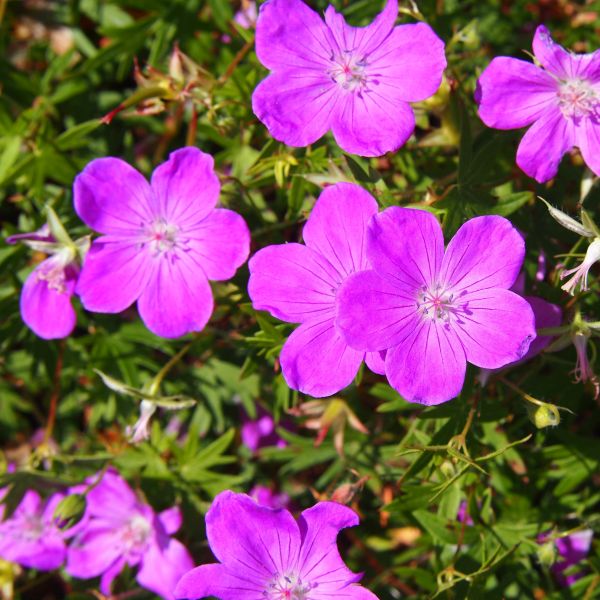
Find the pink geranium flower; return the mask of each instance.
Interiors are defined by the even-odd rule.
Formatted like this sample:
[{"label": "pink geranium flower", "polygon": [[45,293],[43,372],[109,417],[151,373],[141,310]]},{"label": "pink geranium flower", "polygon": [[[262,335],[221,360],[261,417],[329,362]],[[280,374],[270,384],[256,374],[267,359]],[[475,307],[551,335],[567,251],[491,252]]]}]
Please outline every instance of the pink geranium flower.
[{"label": "pink geranium flower", "polygon": [[122,160],[115,158],[103,158],[92,161],[76,179],[74,186],[74,199],[76,212],[86,224],[103,235],[94,241],[86,257],[77,286],[77,291],[85,308],[91,311],[107,313],[121,312],[137,301],[141,318],[149,329],[159,336],[171,338],[204,328],[213,311],[213,298],[209,280],[226,280],[232,277],[249,255],[249,231],[242,217],[231,210],[215,208],[219,197],[220,183],[214,171],[212,157],[193,147],[186,147],[172,153],[167,161],[155,169],[150,184],[141,174]]},{"label": "pink geranium flower", "polygon": [[388,0],[383,12],[367,27],[352,27],[329,5],[324,20],[300,0],[269,0],[261,6],[256,29],[256,52],[261,63],[273,72],[256,88],[252,98],[253,110],[275,139],[292,146],[304,146],[314,143],[330,129],[342,150],[364,156],[378,156],[401,147],[415,129],[415,118],[409,102],[422,101],[435,93],[440,85],[446,62],[443,43],[428,25],[423,23],[395,26],[398,10],[398,0]]},{"label": "pink geranium flower", "polygon": [[560,161],[565,153],[573,147],[579,148],[586,163],[591,170],[600,176],[600,50],[590,54],[572,54],[553,41],[546,27],[542,25],[537,28],[533,42],[533,48],[536,64],[510,57],[495,57],[478,80],[477,100],[480,104],[479,115],[485,124],[496,129],[513,129],[531,126],[520,143],[516,159],[519,166],[525,173],[540,182],[545,182],[556,175]]}]

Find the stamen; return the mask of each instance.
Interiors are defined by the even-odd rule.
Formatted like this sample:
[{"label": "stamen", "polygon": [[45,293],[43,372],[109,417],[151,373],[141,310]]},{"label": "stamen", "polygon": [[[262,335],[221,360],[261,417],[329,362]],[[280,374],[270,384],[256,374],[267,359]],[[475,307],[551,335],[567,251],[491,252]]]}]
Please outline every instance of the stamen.
[{"label": "stamen", "polygon": [[591,86],[589,82],[581,79],[575,79],[562,82],[559,87],[558,96],[560,109],[564,116],[568,118],[577,119],[594,115],[598,115],[600,108],[600,98],[596,90]]},{"label": "stamen", "polygon": [[366,69],[368,64],[365,57],[355,56],[353,51],[349,50],[345,50],[339,55],[332,54],[331,59],[332,64],[328,72],[332,80],[346,90],[352,92],[361,91],[366,87],[367,81]]}]

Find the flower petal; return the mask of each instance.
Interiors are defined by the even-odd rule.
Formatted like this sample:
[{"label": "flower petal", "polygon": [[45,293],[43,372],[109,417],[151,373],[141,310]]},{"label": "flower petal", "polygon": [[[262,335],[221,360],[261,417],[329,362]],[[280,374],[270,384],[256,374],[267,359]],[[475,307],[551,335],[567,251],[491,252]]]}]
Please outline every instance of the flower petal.
[{"label": "flower petal", "polygon": [[220,564],[204,564],[184,574],[175,587],[174,597],[181,600],[187,600],[198,599],[213,596],[222,600],[254,600],[261,597],[264,591],[263,581],[258,582],[253,579],[246,580],[243,571],[230,569]]},{"label": "flower petal", "polygon": [[219,197],[220,189],[219,180],[214,170],[214,160],[209,154],[205,153],[194,147],[185,147],[171,153],[167,161],[158,166],[152,174],[151,185],[159,207],[159,217],[163,219],[168,223],[186,229],[203,220],[216,205]]},{"label": "flower petal", "polygon": [[340,92],[341,103],[336,109],[332,127],[335,140],[344,151],[366,157],[379,156],[389,152],[398,150],[409,138],[415,128],[415,116],[409,104],[389,94],[389,90],[381,90],[374,86],[359,92]]},{"label": "flower petal", "polygon": [[369,226],[367,242],[367,255],[374,270],[381,276],[391,282],[417,289],[436,281],[444,253],[444,244],[442,230],[437,220],[430,212],[414,209],[394,207],[387,209],[372,219]]},{"label": "flower petal", "polygon": [[76,314],[71,302],[78,276],[78,270],[73,266],[63,267],[50,257],[38,265],[26,280],[21,293],[20,302],[20,309],[23,320],[26,324],[35,334],[44,339],[57,339],[67,337],[74,329],[76,322]]},{"label": "flower petal", "polygon": [[568,51],[553,40],[548,29],[543,25],[539,25],[536,30],[532,46],[535,57],[545,69],[561,78],[573,78],[571,56]]},{"label": "flower petal", "polygon": [[364,352],[351,349],[335,328],[332,310],[330,318],[321,321],[312,320],[304,323],[292,333],[282,348],[280,359],[282,372],[289,387],[315,397],[323,397],[332,395],[351,384],[358,371],[364,357]]},{"label": "flower petal", "polygon": [[171,535],[177,532],[181,526],[182,522],[182,515],[181,510],[178,506],[174,506],[159,513],[157,516],[160,523],[164,529],[166,534]]},{"label": "flower petal", "polygon": [[452,291],[455,295],[465,290],[469,292],[491,288],[511,288],[520,272],[525,254],[525,243],[523,238],[507,219],[499,216],[483,216],[471,219],[462,225],[448,245],[441,268],[439,281],[442,286]]},{"label": "flower petal", "polygon": [[340,54],[351,50],[361,55],[369,55],[384,42],[393,30],[398,14],[398,0],[388,0],[383,11],[379,13],[372,23],[364,27],[354,27],[347,24],[342,14],[338,13],[332,5],[328,6],[325,13],[325,21],[329,30],[329,38],[331,47]]},{"label": "flower petal", "polygon": [[229,279],[234,276],[237,269],[247,260],[250,248],[250,233],[244,219],[236,212],[225,209],[214,209],[188,235],[189,243],[194,261],[201,267],[208,279],[220,281]]},{"label": "flower petal", "polygon": [[140,585],[167,600],[175,600],[174,591],[178,582],[184,574],[193,569],[194,563],[185,546],[175,539],[169,539],[163,548],[155,543],[150,544],[143,557],[141,567],[137,574],[136,579]]},{"label": "flower petal", "polygon": [[108,157],[92,160],[75,179],[73,191],[75,210],[84,223],[94,230],[103,233],[137,234],[144,225],[155,218],[155,201],[149,184],[141,174],[127,163],[117,158]]},{"label": "flower petal", "polygon": [[353,510],[341,504],[334,502],[320,502],[311,508],[303,511],[300,516],[298,522],[302,537],[302,545],[298,564],[300,577],[305,581],[309,581],[314,585],[319,596],[328,597],[339,597],[323,595],[342,591],[350,583],[354,583],[360,579],[362,575],[353,573],[345,564],[340,555],[337,545],[337,537],[341,529],[355,526],[359,524],[359,518]]},{"label": "flower petal", "polygon": [[319,15],[300,0],[272,0],[261,5],[256,27],[256,49],[257,57],[264,66],[272,70],[295,68],[304,70],[315,69],[325,70],[330,61],[331,49],[327,41],[328,34],[326,25]]},{"label": "flower petal", "polygon": [[255,309],[268,311],[275,317],[288,322],[297,323],[316,318],[320,315],[331,310],[334,305],[336,291],[342,279],[341,275],[318,253],[300,244],[286,244],[263,248],[249,260],[250,277],[248,285],[248,292]]},{"label": "flower petal", "polygon": [[380,375],[385,375],[385,351],[381,351],[377,352],[365,352],[365,362],[369,369],[373,372]]},{"label": "flower petal", "polygon": [[350,276],[340,288],[336,299],[337,307],[336,326],[351,347],[362,350],[375,351],[385,350],[402,342],[414,328],[418,318],[416,304],[416,290],[400,287],[384,279],[373,271],[364,271]]},{"label": "flower petal", "polygon": [[[84,579],[96,577],[108,570],[116,563],[120,563],[124,548],[115,531],[107,521],[89,527],[80,535],[74,538],[68,548],[66,572],[73,577]],[[125,565],[121,564],[121,568]]]},{"label": "flower petal", "polygon": [[290,146],[302,147],[316,142],[331,128],[342,94],[325,70],[319,71],[304,69],[296,70],[277,71],[266,78],[256,88],[252,97],[252,108],[255,115],[267,128],[272,137]]},{"label": "flower petal", "polygon": [[[562,324],[562,311],[560,307],[541,298],[532,296],[525,296],[525,300],[529,303],[534,313],[536,330],[558,327]],[[526,354],[524,355],[523,360],[527,360],[533,357],[542,351],[554,338],[551,336],[538,336],[532,341]]]},{"label": "flower petal", "polygon": [[536,65],[522,60],[508,57],[495,57],[478,79],[479,116],[488,127],[499,129],[511,129],[524,127],[530,125],[542,115],[549,106],[557,104],[558,83],[548,73]]},{"label": "flower petal", "polygon": [[580,149],[581,153],[586,164],[596,175],[600,176],[600,121],[592,118],[584,118],[575,130],[576,138],[576,144]]},{"label": "flower petal", "polygon": [[461,311],[453,326],[464,348],[468,361],[477,366],[490,369],[499,368],[523,358],[529,347],[531,342],[536,336],[534,315],[530,305],[525,299],[511,291],[502,289],[488,289],[466,294],[460,298]]},{"label": "flower petal", "polygon": [[380,94],[411,102],[421,101],[433,95],[439,88],[446,63],[443,41],[438,37],[430,26],[424,23],[397,26],[380,46],[374,49],[368,56],[368,67],[369,79]]},{"label": "flower petal", "polygon": [[300,547],[300,534],[297,523],[286,509],[275,510],[257,505],[251,498],[244,494],[237,494],[230,491],[224,491],[215,498],[206,516],[206,528],[208,541],[216,558],[242,579],[252,582],[266,582],[276,573],[285,573],[296,564]]},{"label": "flower petal", "polygon": [[366,239],[367,225],[370,219],[378,210],[377,202],[368,192],[356,184],[348,183],[339,183],[326,188],[319,197],[303,230],[303,237],[306,245],[325,257],[340,274],[349,274],[370,268],[366,255]]},{"label": "flower petal", "polygon": [[97,475],[91,477],[88,481],[90,485],[90,490],[86,494],[86,513],[95,517],[124,521],[128,520],[137,502],[136,496],[127,482],[115,470],[111,468],[102,475],[102,479],[97,483]]},{"label": "flower petal", "polygon": [[89,311],[104,313],[117,313],[123,311],[136,301],[147,285],[153,270],[153,260],[146,249],[139,249],[135,243],[127,239],[120,239],[101,237],[94,241],[86,256],[75,291],[81,298],[83,306]]},{"label": "flower petal", "polygon": [[386,358],[386,372],[390,385],[400,393],[407,401],[430,405],[436,405],[456,397],[462,389],[466,370],[465,352],[458,337],[454,331],[446,328],[445,323],[424,318],[417,326],[412,328],[407,338],[399,345],[387,351]]},{"label": "flower petal", "polygon": [[572,120],[564,117],[558,107],[549,107],[525,134],[519,145],[516,158],[517,165],[529,176],[542,183],[554,177],[557,173],[559,164],[564,154],[575,145],[575,134]]},{"label": "flower petal", "polygon": [[173,255],[156,257],[155,269],[145,289],[138,300],[138,309],[141,317],[148,329],[160,337],[175,338],[193,331],[201,331],[210,319],[214,305],[212,291],[207,279],[196,263],[184,253]]}]

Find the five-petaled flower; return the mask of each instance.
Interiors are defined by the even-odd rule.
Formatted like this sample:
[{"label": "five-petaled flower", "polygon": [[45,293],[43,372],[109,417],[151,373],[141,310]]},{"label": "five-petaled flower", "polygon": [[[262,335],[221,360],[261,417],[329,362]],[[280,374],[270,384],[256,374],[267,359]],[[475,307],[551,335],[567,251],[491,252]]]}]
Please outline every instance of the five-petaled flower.
[{"label": "five-petaled flower", "polygon": [[348,569],[339,554],[336,539],[340,529],[358,525],[358,516],[348,507],[332,502],[321,502],[302,512],[297,522],[287,509],[272,509],[258,504],[247,495],[224,491],[216,497],[206,516],[207,537],[212,551],[220,563],[202,565],[183,576],[175,590],[176,598],[191,600],[211,596],[224,600],[329,600],[336,598],[351,600],[378,600],[374,594],[357,584],[361,576]]},{"label": "five-petaled flower", "polygon": [[[259,251],[249,262],[250,276],[248,290],[255,309],[269,311],[273,316],[288,322],[301,324],[290,336],[282,348],[280,359],[283,374],[290,387],[318,398],[334,394],[351,383],[357,373],[366,353],[349,347],[334,324],[336,293],[343,281],[352,273],[370,268],[365,251],[365,239],[368,221],[379,210],[375,199],[357,184],[339,183],[325,189],[319,197],[303,230],[304,245],[292,243],[267,247]],[[383,363],[379,353],[369,353],[366,357],[369,367],[377,373],[383,373]]]},{"label": "five-petaled flower", "polygon": [[573,147],[578,147],[589,168],[600,176],[600,51],[588,54],[572,54],[553,41],[546,27],[538,26],[532,43],[537,65],[510,57],[495,57],[480,77],[476,96],[479,103],[479,115],[485,124],[496,129],[512,129],[531,126],[520,143],[517,154],[517,164],[528,175],[540,182],[545,182],[556,175],[562,156]]},{"label": "five-petaled flower", "polygon": [[428,25],[423,23],[394,26],[398,13],[398,0],[388,0],[385,9],[370,25],[360,28],[349,26],[332,5],[325,11],[325,20],[300,0],[270,0],[261,6],[256,29],[256,50],[259,61],[273,72],[255,89],[252,100],[253,110],[275,139],[292,146],[304,146],[314,143],[331,129],[339,146],[345,151],[364,156],[378,156],[401,147],[414,130],[415,120],[409,102],[422,101],[434,94],[440,85],[446,62],[443,43]]},{"label": "five-petaled flower", "polygon": [[165,163],[155,169],[150,185],[141,174],[122,160],[115,158],[103,158],[92,161],[75,180],[74,199],[76,212],[86,224],[103,235],[94,241],[86,257],[76,289],[85,308],[91,311],[109,313],[121,312],[136,301],[143,321],[152,332],[162,337],[177,337],[189,332],[203,329],[213,312],[213,298],[209,280],[226,280],[233,277],[238,267],[244,263],[249,253],[249,231],[243,218],[231,210],[216,208],[221,185],[214,171],[212,157],[196,148],[188,147],[173,152]]},{"label": "five-petaled flower", "polygon": [[525,247],[523,238],[507,219],[496,216],[487,216],[471,219],[460,228],[445,251],[441,226],[432,214],[421,210],[393,207],[372,218],[368,228],[366,251],[373,270],[352,275],[342,285],[337,296],[339,305],[337,324],[351,347],[369,351],[386,350],[385,372],[391,384],[406,400],[426,404],[439,404],[458,395],[463,385],[467,361],[484,368],[497,368],[523,358],[536,334],[533,313],[528,301],[508,289],[514,284],[523,262]]},{"label": "five-petaled flower", "polygon": [[[69,531],[74,537],[68,550],[66,571],[72,576],[79,578],[93,578],[101,575],[100,591],[108,596],[113,581],[126,565],[140,567],[136,577],[139,584],[168,600],[172,600],[174,588],[179,578],[193,566],[193,562],[186,548],[178,541],[171,537],[181,526],[181,514],[177,506],[155,515],[151,507],[138,499],[125,480],[115,471],[109,469],[97,484],[94,476],[88,482],[91,488],[86,495],[86,511],[81,522]],[[87,486],[79,486],[72,491],[79,493]]]},{"label": "five-petaled flower", "polygon": [[[17,563],[23,566],[43,571],[57,569],[64,562],[66,553],[65,536],[59,528],[54,516],[55,509],[65,495],[60,493],[54,494],[45,501],[40,496],[38,492],[33,490],[28,490],[12,515],[0,524],[0,558]],[[0,511],[0,517],[4,511],[2,507]]]}]

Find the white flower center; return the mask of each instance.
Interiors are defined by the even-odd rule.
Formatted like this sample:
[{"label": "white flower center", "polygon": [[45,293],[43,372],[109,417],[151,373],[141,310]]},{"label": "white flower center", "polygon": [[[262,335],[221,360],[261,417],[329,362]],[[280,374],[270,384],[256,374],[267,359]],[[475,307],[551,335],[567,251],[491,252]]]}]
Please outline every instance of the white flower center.
[{"label": "white flower center", "polygon": [[52,265],[47,268],[43,268],[38,271],[37,276],[38,280],[46,281],[48,289],[55,291],[58,293],[66,293],[66,278],[64,268],[60,265]]},{"label": "white flower center", "polygon": [[600,97],[598,91],[593,88],[588,81],[580,79],[574,79],[560,83],[558,91],[558,99],[560,109],[565,117],[574,119],[578,119],[600,114]]},{"label": "white flower center", "polygon": [[449,322],[450,316],[456,313],[458,308],[455,302],[454,294],[447,291],[440,284],[435,284],[429,288],[425,285],[417,292],[417,308],[423,317],[436,321],[442,321]]},{"label": "white flower center", "polygon": [[121,531],[121,539],[125,547],[128,552],[142,552],[145,548],[152,529],[151,525],[146,518],[141,515],[136,515],[124,525]]},{"label": "white flower center", "polygon": [[352,92],[361,90],[366,87],[367,79],[366,69],[367,65],[366,59],[355,55],[353,51],[345,50],[339,55],[332,54],[331,59],[331,66],[328,72],[333,81],[346,90]]},{"label": "white flower center", "polygon": [[283,575],[276,575],[269,583],[266,590],[263,593],[263,597],[267,600],[307,600],[310,591],[312,587],[309,583],[303,582],[298,575],[292,573],[288,573]]},{"label": "white flower center", "polygon": [[174,225],[168,223],[161,218],[156,221],[150,226],[146,232],[146,239],[150,246],[151,251],[153,255],[159,255],[170,251],[178,245],[178,228]]}]

